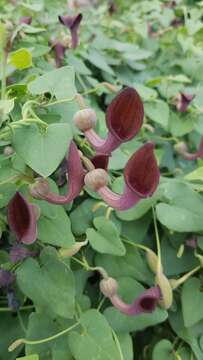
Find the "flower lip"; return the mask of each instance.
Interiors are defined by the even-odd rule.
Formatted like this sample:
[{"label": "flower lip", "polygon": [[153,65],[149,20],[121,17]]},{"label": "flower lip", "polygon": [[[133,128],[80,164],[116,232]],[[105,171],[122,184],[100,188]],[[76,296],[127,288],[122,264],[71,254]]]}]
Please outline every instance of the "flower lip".
[{"label": "flower lip", "polygon": [[90,159],[93,164],[97,170],[97,168],[103,168],[101,169],[107,170],[108,166],[109,158],[109,156],[104,154],[97,154]]},{"label": "flower lip", "polygon": [[10,201],[8,207],[8,223],[11,229],[15,234],[18,242],[21,242],[27,244],[31,244],[36,240],[37,234],[36,216],[32,204],[28,203],[24,197],[18,192],[17,192]]},{"label": "flower lip", "polygon": [[143,104],[139,95],[136,90],[130,87],[126,87],[118,93],[109,105],[107,109],[106,118],[107,127],[112,134],[119,140],[123,141],[127,141],[133,138],[137,134],[140,129],[142,125],[144,115],[144,111]]},{"label": "flower lip", "polygon": [[78,38],[77,34],[78,28],[82,19],[82,15],[80,12],[78,15],[74,16],[68,16],[70,15],[63,16],[59,16],[58,18],[61,24],[62,24],[68,28],[70,30],[72,39],[72,48],[76,48],[78,43]]},{"label": "flower lip", "polygon": [[157,187],[159,182],[160,174],[154,154],[153,155],[154,144],[150,142],[147,142],[133,154],[126,164],[124,171],[124,178],[126,183],[129,188],[139,196],[143,198],[150,196],[153,194]]},{"label": "flower lip", "polygon": [[146,297],[142,299],[141,300],[139,305],[143,312],[148,313],[149,311],[149,313],[153,312],[156,307],[157,303],[157,299],[152,296],[148,296],[150,297]]}]

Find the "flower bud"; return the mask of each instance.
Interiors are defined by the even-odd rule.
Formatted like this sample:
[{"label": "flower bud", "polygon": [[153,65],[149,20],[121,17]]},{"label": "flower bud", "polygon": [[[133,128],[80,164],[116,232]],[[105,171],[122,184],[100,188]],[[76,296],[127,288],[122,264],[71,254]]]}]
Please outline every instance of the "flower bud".
[{"label": "flower bud", "polygon": [[114,297],[112,296],[116,295],[118,287],[117,281],[114,278],[110,277],[109,278],[101,280],[100,283],[100,290],[103,294],[105,296],[109,298]]},{"label": "flower bud", "polygon": [[37,178],[35,183],[34,184],[30,186],[30,193],[34,198],[39,199],[43,198],[43,196],[46,196],[50,191],[49,184],[47,180],[42,178]]},{"label": "flower bud", "polygon": [[[146,251],[146,257],[147,263],[151,271],[155,274],[157,274],[158,265],[159,259],[158,261],[158,257],[152,250],[148,249]],[[161,272],[162,270],[162,266],[160,270]]]},{"label": "flower bud", "polygon": [[108,176],[107,172],[103,169],[96,169],[87,173],[84,179],[85,185],[93,191],[97,191],[98,190],[102,187],[106,186],[108,183]]},{"label": "flower bud", "polygon": [[181,142],[177,143],[174,147],[174,148],[177,153],[182,155],[183,154],[187,152],[188,150],[187,146],[185,142]]},{"label": "flower bud", "polygon": [[6,146],[3,151],[3,152],[5,156],[9,156],[13,154],[14,151],[12,147],[10,146]]},{"label": "flower bud", "polygon": [[88,240],[86,238],[86,240],[81,242],[77,242],[71,247],[67,249],[65,249],[61,248],[59,251],[60,256],[65,257],[70,257],[74,255],[80,251],[81,247],[82,247],[88,244]]},{"label": "flower bud", "polygon": [[77,128],[83,132],[88,130],[92,128],[96,125],[96,114],[94,110],[89,108],[88,108],[77,111],[75,114],[73,120]]},{"label": "flower bud", "polygon": [[162,308],[167,309],[168,309],[171,307],[173,299],[173,294],[171,285],[169,281],[165,275],[161,272],[158,272],[156,275],[155,281],[158,286],[159,286],[161,293],[161,299],[159,300],[159,304]]}]

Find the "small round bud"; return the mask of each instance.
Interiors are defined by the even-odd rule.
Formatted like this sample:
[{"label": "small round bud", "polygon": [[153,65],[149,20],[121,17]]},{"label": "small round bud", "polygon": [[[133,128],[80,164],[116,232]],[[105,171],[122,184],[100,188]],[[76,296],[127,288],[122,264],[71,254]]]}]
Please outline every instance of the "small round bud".
[{"label": "small round bud", "polygon": [[13,154],[14,152],[13,148],[10,146],[6,146],[3,151],[3,152],[5,156],[9,156]]},{"label": "small round bud", "polygon": [[47,195],[50,191],[49,184],[47,180],[42,178],[37,178],[35,183],[34,184],[30,186],[30,193],[34,198],[39,199],[40,199]]},{"label": "small round bud", "polygon": [[171,285],[169,281],[165,275],[161,272],[158,272],[155,279],[156,284],[159,286],[161,293],[161,299],[159,300],[159,304],[162,308],[167,309],[168,309],[171,307],[173,299],[173,293]]},{"label": "small round bud", "polygon": [[118,287],[117,281],[114,278],[110,277],[109,278],[101,280],[100,283],[100,290],[106,297],[110,298],[115,295],[116,295]]},{"label": "small round bud", "polygon": [[187,146],[185,142],[181,142],[177,143],[174,147],[174,148],[177,153],[182,155],[183,154],[187,152],[188,150]]},{"label": "small round bud", "polygon": [[108,183],[108,176],[107,172],[103,169],[96,169],[87,173],[84,179],[85,185],[93,191],[97,191],[102,187],[106,186]]},{"label": "small round bud", "polygon": [[88,130],[94,127],[96,123],[96,115],[95,111],[89,108],[85,108],[87,109],[83,109],[76,112],[73,119],[75,124],[77,128],[83,132]]}]

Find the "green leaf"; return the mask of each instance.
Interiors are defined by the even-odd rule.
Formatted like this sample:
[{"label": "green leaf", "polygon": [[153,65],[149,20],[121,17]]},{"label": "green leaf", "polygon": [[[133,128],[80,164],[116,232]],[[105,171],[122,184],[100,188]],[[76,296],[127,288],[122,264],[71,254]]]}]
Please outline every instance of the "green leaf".
[{"label": "green leaf", "polygon": [[13,110],[14,106],[14,99],[9,99],[11,100],[0,100],[0,114],[7,114],[11,112]]},{"label": "green leaf", "polygon": [[12,141],[12,144],[18,155],[22,157],[26,164],[30,166],[33,170],[45,178],[54,172],[64,157],[68,149],[69,143],[72,137],[70,126],[64,123],[62,124],[53,124],[49,125],[45,132],[41,133],[38,128],[34,123],[29,126],[23,126],[14,130]]},{"label": "green leaf", "polygon": [[167,129],[168,125],[169,115],[169,108],[166,102],[165,102],[161,100],[155,100],[157,101],[149,102],[145,103],[145,112],[148,117],[153,121],[157,123],[163,127],[165,129]]},{"label": "green leaf", "polygon": [[94,49],[93,49],[87,54],[85,54],[85,58],[91,63],[98,68],[112,75],[114,74],[113,70],[111,68],[107,63],[105,57],[101,53]]},{"label": "green leaf", "polygon": [[152,360],[164,360],[162,359],[171,360],[176,360],[175,354],[173,349],[173,345],[169,340],[165,339],[164,339],[160,341],[154,346]]},{"label": "green leaf", "polygon": [[15,360],[40,360],[38,355],[36,354],[34,355],[30,355],[18,358]]},{"label": "green leaf", "polygon": [[201,166],[185,176],[186,181],[187,180],[192,181],[196,180],[203,181],[203,166]]},{"label": "green leaf", "polygon": [[28,68],[32,66],[32,56],[29,50],[25,48],[21,48],[10,54],[9,63],[17,69],[19,70],[23,70]]},{"label": "green leaf", "polygon": [[[30,314],[26,336],[26,338],[34,340],[38,340],[46,338],[54,335],[63,330],[67,328],[73,324],[73,320],[70,320],[53,317],[54,316],[50,317],[47,312],[43,312],[43,313],[39,311],[38,313],[34,312]],[[39,344],[31,345],[26,344],[26,354],[29,355],[35,353],[39,354],[39,358],[43,360],[50,360],[50,356],[52,360],[72,360],[72,356],[70,354],[67,338],[65,335],[54,340]],[[61,349],[63,353],[62,355],[60,349]]]},{"label": "green leaf", "polygon": [[92,309],[81,315],[80,321],[83,331],[81,332],[72,331],[68,337],[68,341],[73,357],[77,360],[95,360],[93,359],[102,360],[121,360],[120,355],[117,347],[115,343],[113,338],[111,329],[108,323],[103,315],[96,310]]},{"label": "green leaf", "polygon": [[177,206],[161,203],[156,206],[156,211],[158,220],[165,226],[169,229],[180,232],[188,232],[203,231],[203,227],[202,216],[195,214],[187,209],[182,208]]},{"label": "green leaf", "polygon": [[120,238],[118,229],[112,221],[108,220],[104,217],[101,216],[94,219],[94,224],[97,229],[97,232],[95,229],[91,228],[87,229],[86,234],[92,248],[100,253],[104,253],[119,256],[125,255],[125,248]]},{"label": "green leaf", "polygon": [[54,208],[55,212],[54,216],[50,218],[45,215],[41,214],[41,215],[38,221],[38,239],[47,244],[51,244],[59,247],[68,248],[72,246],[75,243],[73,235],[71,230],[71,226],[69,218],[64,209],[60,206],[49,204],[46,205]]},{"label": "green leaf", "polygon": [[203,319],[203,310],[202,306],[203,300],[203,294],[201,290],[201,284],[199,279],[195,278],[191,278],[185,282],[182,288],[181,294],[181,298],[183,315],[184,323],[186,327],[190,327],[194,325],[198,322]]},{"label": "green leaf", "polygon": [[126,245],[126,253],[124,256],[120,257],[109,255],[104,255],[98,254],[96,257],[96,264],[106,269],[107,273],[111,276],[115,278],[125,276],[129,276],[139,281],[141,281],[147,284],[151,284],[153,280],[153,276],[144,258],[138,250],[130,245]]},{"label": "green leaf", "polygon": [[58,257],[57,252],[54,248],[47,247],[40,253],[40,266],[35,259],[29,258],[24,261],[17,270],[17,282],[19,287],[24,294],[33,301],[35,305],[41,306],[52,313],[65,318],[72,318],[75,310],[74,297],[75,297],[74,278],[72,272]]},{"label": "green leaf", "polygon": [[[156,309],[153,313],[149,314],[144,314],[137,316],[128,316],[119,312],[116,308],[112,307],[108,307],[104,312],[104,316],[105,315],[111,327],[117,332],[121,332],[121,333],[125,332],[140,331],[146,328],[146,327],[153,326],[166,320],[167,316],[167,311],[163,310],[158,307]],[[144,287],[135,280],[131,278],[127,277],[124,277],[117,279],[119,284],[119,294],[125,302],[130,303],[143,291],[144,291]]]},{"label": "green leaf", "polygon": [[58,69],[48,72],[29,83],[28,88],[32,95],[38,95],[43,94],[47,92],[56,97],[57,99],[72,98],[76,95],[75,80],[75,76],[74,72],[73,67],[69,66],[65,66]]}]

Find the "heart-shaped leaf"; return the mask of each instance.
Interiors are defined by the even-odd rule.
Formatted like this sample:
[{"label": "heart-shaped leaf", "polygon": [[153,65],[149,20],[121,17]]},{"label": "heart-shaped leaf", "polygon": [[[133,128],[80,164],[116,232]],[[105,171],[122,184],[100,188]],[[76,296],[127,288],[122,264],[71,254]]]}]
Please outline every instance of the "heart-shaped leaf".
[{"label": "heart-shaped leaf", "polygon": [[192,326],[202,319],[203,319],[203,292],[200,291],[201,287],[201,285],[199,279],[195,278],[191,278],[184,284],[182,290],[181,295],[182,307],[184,323],[186,327],[190,327]]},{"label": "heart-shaped leaf", "polygon": [[47,247],[40,253],[40,264],[32,258],[27,258],[17,271],[17,282],[19,287],[24,294],[31,299],[32,299],[35,304],[44,308],[52,313],[65,318],[72,318],[74,313],[74,299],[75,295],[74,280],[72,272],[67,266],[59,260],[56,250],[53,248]]},{"label": "heart-shaped leaf", "polygon": [[28,89],[33,95],[37,95],[46,93],[50,93],[58,99],[62,99],[72,97],[76,94],[75,81],[75,76],[73,67],[69,66],[65,66],[58,69],[48,72],[29,83]]},{"label": "heart-shaped leaf", "polygon": [[87,229],[86,233],[89,241],[92,247],[92,248],[101,253],[103,253],[120,256],[125,255],[126,250],[120,238],[118,230],[114,223],[112,221],[108,220],[104,217],[101,216],[94,219],[94,224],[97,229],[97,232],[95,229],[91,228]]},{"label": "heart-shaped leaf", "polygon": [[12,140],[12,144],[16,151],[18,155],[22,157],[26,164],[30,166],[33,170],[45,178],[55,171],[58,166],[64,157],[67,151],[72,134],[69,124],[61,123],[63,124],[53,124],[49,126],[44,133],[41,133],[38,127],[34,124],[27,126],[23,126],[14,130],[14,132]]}]

